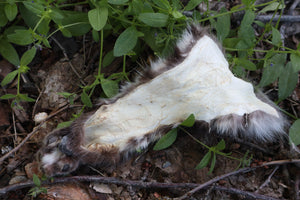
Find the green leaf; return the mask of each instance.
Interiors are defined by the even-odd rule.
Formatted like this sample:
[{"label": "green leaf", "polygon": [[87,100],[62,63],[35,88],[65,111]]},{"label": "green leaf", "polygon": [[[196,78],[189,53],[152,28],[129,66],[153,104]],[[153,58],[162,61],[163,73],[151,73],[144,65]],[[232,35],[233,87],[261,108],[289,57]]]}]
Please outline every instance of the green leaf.
[{"label": "green leaf", "polygon": [[6,94],[2,96],[1,95],[0,99],[4,100],[9,99],[15,98],[17,96],[13,94]]},{"label": "green leaf", "polygon": [[290,128],[289,131],[289,136],[291,140],[296,146],[300,144],[300,119],[299,119],[297,120],[296,120]]},{"label": "green leaf", "polygon": [[54,20],[62,20],[64,18],[64,14],[63,14],[62,10],[61,10],[57,8],[51,8],[51,12],[49,14],[50,18]]},{"label": "green leaf", "polygon": [[19,57],[15,49],[10,43],[3,39],[0,39],[0,54],[7,60],[11,63],[16,66],[18,66],[20,63]]},{"label": "green leaf", "polygon": [[101,86],[105,94],[108,98],[110,98],[116,95],[119,91],[119,87],[117,82],[112,80],[104,79],[102,79],[101,82]]},{"label": "green leaf", "polygon": [[[60,30],[64,36],[69,38],[72,37],[72,33],[67,29],[62,26],[61,25]],[[50,44],[49,45],[50,47]]]},{"label": "green leaf", "polygon": [[12,81],[14,80],[18,73],[18,70],[15,70],[11,72],[6,75],[2,81],[1,84],[2,87],[6,85]]},{"label": "green leaf", "polygon": [[35,102],[36,100],[32,98],[28,97],[28,94],[18,94],[17,97],[22,101],[31,102]]},{"label": "green leaf", "polygon": [[152,27],[165,27],[167,24],[169,16],[165,14],[161,13],[141,13],[138,17],[139,20],[148,25]]},{"label": "green leaf", "polygon": [[44,6],[42,4],[34,2],[26,1],[27,2],[23,2],[24,6],[29,10],[34,13],[38,15],[41,15],[44,11]]},{"label": "green leaf", "polygon": [[8,40],[13,43],[20,45],[27,45],[33,43],[34,39],[31,34],[30,30],[15,30],[15,33],[7,35]]},{"label": "green leaf", "polygon": [[175,141],[177,137],[177,128],[170,130],[167,134],[160,138],[160,139],[155,145],[153,149],[157,151],[158,150],[166,149],[167,148],[172,145]]},{"label": "green leaf", "polygon": [[243,67],[245,69],[253,71],[257,69],[255,64],[249,60],[245,58],[236,58],[235,61],[236,65]]},{"label": "green leaf", "polygon": [[109,5],[110,4],[117,5],[122,5],[128,2],[130,0],[108,0]]},{"label": "green leaf", "polygon": [[111,64],[115,58],[113,54],[113,51],[109,51],[104,57],[103,60],[103,64],[102,62],[103,67],[105,67]]},{"label": "green leaf", "polygon": [[43,35],[47,35],[47,33],[48,33],[50,29],[50,25],[48,24],[52,21],[51,20],[50,18],[44,18],[39,25],[37,29],[38,33],[39,33]]},{"label": "green leaf", "polygon": [[33,174],[33,182],[36,186],[40,187],[41,186],[41,182],[39,178],[36,174]]},{"label": "green leaf", "polygon": [[270,4],[265,7],[260,11],[258,13],[260,14],[265,13],[269,11],[274,11],[278,9],[276,8],[281,9],[285,7],[283,4],[282,4],[278,2],[274,2]]},{"label": "green leaf", "polygon": [[253,23],[255,18],[255,14],[253,11],[249,10],[247,10],[245,14],[241,23],[240,28],[238,33],[238,37],[246,44],[248,48],[252,46],[254,43],[255,39],[255,35],[254,30],[252,26],[252,22]]},{"label": "green leaf", "polygon": [[96,31],[100,31],[105,25],[108,17],[108,8],[106,7],[99,7],[94,9],[93,9],[88,12],[88,18],[91,25]]},{"label": "green leaf", "polygon": [[17,5],[15,4],[6,4],[4,8],[7,19],[10,21],[14,20],[18,12]]},{"label": "green leaf", "polygon": [[6,25],[8,21],[8,20],[6,16],[4,11],[4,7],[0,7],[0,27],[2,27]]},{"label": "green leaf", "polygon": [[31,48],[31,49],[25,52],[21,58],[20,65],[27,65],[32,61],[35,56],[36,52],[36,48],[34,47]]},{"label": "green leaf", "polygon": [[288,62],[288,63],[282,72],[279,77],[278,90],[278,95],[279,101],[283,100],[284,99],[290,95],[292,93],[296,86],[298,81],[298,74],[294,69],[291,62]]},{"label": "green leaf", "polygon": [[292,53],[290,57],[293,67],[295,72],[299,72],[300,70],[300,56],[298,54]]},{"label": "green leaf", "polygon": [[247,6],[245,7],[249,7],[254,4],[256,0],[242,0],[242,3],[245,5]]},{"label": "green leaf", "polygon": [[194,114],[190,114],[192,115],[188,115],[190,116],[179,125],[187,127],[192,127],[193,126],[195,122],[195,118]]},{"label": "green leaf", "polygon": [[212,152],[210,151],[208,152],[207,152],[200,162],[195,168],[196,169],[201,169],[207,166],[211,158],[211,156]]},{"label": "green leaf", "polygon": [[239,38],[225,38],[223,41],[223,46],[229,48],[235,48],[238,43],[241,39]]},{"label": "green leaf", "polygon": [[176,19],[182,18],[185,17],[182,13],[176,10],[173,10],[172,12],[172,16]]},{"label": "green leaf", "polygon": [[215,147],[216,150],[221,151],[225,149],[225,142],[223,138]]},{"label": "green leaf", "polygon": [[170,4],[168,0],[152,0],[157,6],[161,8],[166,10],[170,10],[171,8]]},{"label": "green leaf", "polygon": [[216,161],[216,153],[213,153],[213,155],[210,167],[208,174],[211,174],[214,169]]},{"label": "green leaf", "polygon": [[73,121],[65,121],[67,122],[62,122],[57,125],[57,129],[65,128],[70,126],[71,125]]},{"label": "green leaf", "polygon": [[281,40],[281,35],[279,31],[280,30],[275,29],[277,28],[272,27],[272,44],[275,45],[280,45],[282,41]]},{"label": "green leaf", "polygon": [[259,84],[259,87],[263,87],[272,83],[276,81],[279,76],[283,71],[286,60],[287,55],[285,54],[275,54],[275,55],[270,58],[270,59],[265,60],[264,65],[264,69],[261,80]]},{"label": "green leaf", "polygon": [[90,99],[90,98],[85,91],[84,89],[81,95],[81,100],[84,104],[85,105],[88,107],[92,107],[92,103]]},{"label": "green leaf", "polygon": [[[228,14],[221,16],[217,18],[216,28],[217,34],[219,41],[223,42],[223,41],[228,35],[230,31],[230,15]],[[221,9],[221,13],[227,12],[228,11],[224,8],[225,9]]]},{"label": "green leaf", "polygon": [[113,51],[115,57],[121,56],[126,54],[134,48],[137,42],[138,37],[138,33],[135,27],[133,26],[132,26],[128,28],[123,32],[121,33],[116,41]]},{"label": "green leaf", "polygon": [[64,26],[64,29],[68,30],[72,35],[73,36],[80,36],[85,34],[90,31],[91,27],[90,23],[89,22],[88,15],[87,13],[72,11],[64,11],[66,10],[60,12],[62,13],[60,14],[64,15],[63,19],[53,19],[53,20],[56,24]]},{"label": "green leaf", "polygon": [[28,9],[23,4],[19,4],[19,9],[22,19],[25,21],[26,25],[32,29],[34,29],[35,25],[37,24],[40,19],[40,17],[39,17],[34,13]]},{"label": "green leaf", "polygon": [[185,6],[184,10],[187,11],[191,10],[195,8],[197,6],[202,2],[204,1],[202,0],[190,0],[186,6]]}]

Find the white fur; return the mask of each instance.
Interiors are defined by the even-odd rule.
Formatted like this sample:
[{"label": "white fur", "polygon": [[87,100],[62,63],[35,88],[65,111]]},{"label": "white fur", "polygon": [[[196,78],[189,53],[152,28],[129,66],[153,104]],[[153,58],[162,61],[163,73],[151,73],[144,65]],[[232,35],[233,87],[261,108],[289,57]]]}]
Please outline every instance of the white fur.
[{"label": "white fur", "polygon": [[49,166],[55,163],[59,160],[61,153],[60,151],[56,150],[48,154],[46,154],[43,156],[41,161],[42,161],[43,166]]},{"label": "white fur", "polygon": [[[216,43],[209,36],[202,36],[195,44],[183,62],[171,69],[162,73],[150,81],[137,87],[132,91],[120,98],[114,103],[107,105],[101,106],[94,115],[89,118],[84,124],[85,140],[84,147],[91,150],[98,146],[117,146],[121,151],[127,148],[128,142],[133,138],[142,141],[139,147],[146,147],[148,143],[140,139],[148,133],[154,132],[163,125],[177,125],[193,113],[197,120],[203,120],[209,123],[214,119],[224,116],[232,114],[239,117],[259,110],[264,112],[267,118],[265,122],[259,121],[251,118],[252,122],[246,132],[251,137],[266,139],[272,139],[273,135],[272,131],[282,132],[282,123],[276,124],[280,117],[276,109],[258,99],[255,95],[251,84],[235,77],[228,68],[228,64],[223,54]],[[221,121],[216,125],[219,132],[222,133],[231,132],[234,136],[240,131],[246,131],[240,122],[241,118],[235,121]],[[185,32],[183,39],[177,44],[180,49],[185,50],[190,42],[193,38],[189,32]],[[160,60],[151,66],[158,71],[165,66],[165,60]],[[156,139],[155,136],[151,139]]]}]

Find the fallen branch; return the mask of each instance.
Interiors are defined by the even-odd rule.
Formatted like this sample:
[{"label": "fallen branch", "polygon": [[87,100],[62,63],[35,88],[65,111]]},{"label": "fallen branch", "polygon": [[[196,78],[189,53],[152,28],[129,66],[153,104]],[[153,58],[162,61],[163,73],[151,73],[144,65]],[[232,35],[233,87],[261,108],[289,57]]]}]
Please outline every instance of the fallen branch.
[{"label": "fallen branch", "polygon": [[296,163],[300,162],[300,159],[293,160],[291,159],[289,160],[281,160],[268,162],[256,167],[250,168],[245,168],[232,172],[225,174],[221,176],[218,176],[204,183],[199,185],[195,188],[188,192],[182,196],[178,198],[175,199],[178,200],[182,200],[187,198],[191,196],[196,192],[207,187],[212,184],[230,176],[235,175],[241,173],[245,173],[249,171],[251,171],[260,167],[268,166],[273,165],[279,165],[291,163]]},{"label": "fallen branch", "polygon": [[[147,182],[127,180],[122,180],[112,177],[90,176],[72,176],[74,177],[58,178],[53,181],[47,181],[43,182],[43,185],[52,185],[60,183],[73,182],[79,181],[82,182],[88,182],[92,181],[109,184],[114,184],[126,186],[133,186],[139,188],[143,188],[170,189],[177,190],[185,188],[194,188],[198,186],[198,184],[192,183],[165,183],[151,182]],[[244,195],[245,197],[249,197],[257,199],[268,200],[276,200],[278,199],[246,191],[244,191],[234,188],[229,188],[221,186],[215,186],[211,189],[216,190],[224,191],[233,194]],[[3,195],[10,191],[31,187],[35,186],[33,181],[26,181],[28,182],[16,184],[9,186],[0,189],[0,195]]]},{"label": "fallen branch", "polygon": [[264,200],[277,200],[279,199],[275,198],[259,194],[251,192],[241,190],[234,188],[230,188],[219,186],[215,186],[211,189],[227,192],[228,193],[241,195],[245,196],[247,198],[259,199]]},{"label": "fallen branch", "polygon": [[255,192],[256,193],[260,192],[258,191],[260,190],[270,183],[271,179],[276,171],[278,170],[279,166],[277,165],[270,175],[269,175],[267,179]]},{"label": "fallen branch", "polygon": [[[53,181],[46,181],[41,184],[46,185],[52,185],[60,183],[73,182],[79,181],[80,182],[91,182],[91,181],[108,184],[113,184],[127,186],[133,186],[137,188],[143,188],[150,189],[148,188],[154,189],[152,188],[161,189],[170,189],[177,190],[185,188],[195,188],[200,184],[190,183],[165,183],[151,182],[147,182],[127,180],[121,180],[113,177],[91,176],[72,176],[74,177],[57,178]],[[223,186],[215,186],[211,189],[216,190],[224,191],[232,194],[236,194],[243,195],[247,197],[251,197],[256,199],[269,200],[277,200],[277,199],[258,194],[240,190],[239,189],[222,187]],[[7,192],[35,186],[32,180],[27,182],[16,184],[9,186],[0,189],[0,195],[6,194]],[[243,170],[245,172],[249,170]]]},{"label": "fallen branch", "polygon": [[[300,163],[300,159],[295,160],[281,160],[269,162],[257,167],[252,167],[245,168],[216,177],[207,182],[203,184],[187,183],[168,183],[152,182],[148,182],[129,180],[123,180],[113,177],[91,176],[78,176],[68,177],[56,178],[52,181],[43,181],[41,185],[51,185],[60,183],[73,182],[97,182],[107,184],[113,184],[127,186],[132,186],[138,188],[166,189],[172,189],[195,188],[187,193],[186,192],[187,197],[191,195],[195,192],[206,188],[212,184],[227,177],[241,173],[246,173],[254,170],[261,167],[273,165],[281,165],[291,163]],[[230,193],[238,194],[247,196],[251,197],[255,196],[255,198],[266,199],[275,199],[261,195],[243,191],[238,189],[232,188],[228,188],[220,186],[214,186],[213,189],[217,190],[226,191]],[[32,180],[26,182],[20,183],[1,188],[0,189],[0,195],[3,195],[11,191],[17,190],[21,189],[35,186]],[[178,200],[184,196],[177,198]]]},{"label": "fallen branch", "polygon": [[298,15],[295,16],[291,15],[281,15],[283,16],[275,15],[276,16],[270,15],[257,15],[255,19],[263,22],[267,22],[271,20],[274,21],[275,21],[279,20],[280,17],[280,23],[281,22],[290,22],[294,23],[296,22],[300,22],[300,16]]}]

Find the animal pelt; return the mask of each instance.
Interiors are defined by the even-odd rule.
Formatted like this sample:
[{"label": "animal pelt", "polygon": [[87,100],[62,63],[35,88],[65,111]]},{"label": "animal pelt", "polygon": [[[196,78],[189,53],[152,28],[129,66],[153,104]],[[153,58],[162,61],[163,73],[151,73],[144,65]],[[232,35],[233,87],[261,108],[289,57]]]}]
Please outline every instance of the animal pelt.
[{"label": "animal pelt", "polygon": [[166,59],[161,59],[151,64],[150,68],[137,77],[135,81],[124,86],[121,93],[113,99],[106,101],[96,112],[84,115],[72,123],[70,127],[56,130],[48,135],[41,150],[41,165],[46,174],[50,176],[66,174],[76,170],[80,164],[90,164],[102,167],[110,167],[127,158],[131,152],[145,148],[152,142],[158,139],[169,130],[176,127],[190,115],[194,114],[196,121],[209,124],[210,131],[235,137],[242,136],[249,139],[258,140],[262,142],[272,141],[284,134],[285,120],[274,106],[266,103],[267,99],[262,95],[257,96],[251,84],[234,76],[229,69],[228,64],[219,46],[201,27],[194,25],[186,30],[174,49],[174,55]]}]

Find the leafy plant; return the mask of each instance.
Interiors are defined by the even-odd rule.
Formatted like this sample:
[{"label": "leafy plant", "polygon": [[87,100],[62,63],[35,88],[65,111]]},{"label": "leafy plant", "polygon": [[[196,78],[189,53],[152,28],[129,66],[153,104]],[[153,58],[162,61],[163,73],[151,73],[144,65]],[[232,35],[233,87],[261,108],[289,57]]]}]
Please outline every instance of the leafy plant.
[{"label": "leafy plant", "polygon": [[35,174],[33,174],[33,182],[35,185],[35,187],[34,187],[29,190],[29,194],[34,197],[36,197],[40,194],[43,193],[47,193],[47,189],[43,187],[41,187],[41,181],[47,180],[46,179],[46,177],[42,177],[40,181],[40,178]]},{"label": "leafy plant", "polygon": [[[4,87],[16,78],[18,82],[17,87],[17,94],[6,94],[0,97],[2,99],[12,99],[12,106],[19,106],[21,101],[35,101],[27,95],[21,93],[21,74],[26,73],[30,70],[30,63],[41,48],[51,48],[49,40],[58,30],[66,37],[81,36],[91,32],[95,41],[100,43],[100,50],[98,72],[93,83],[82,87],[80,98],[84,105],[88,107],[92,106],[91,98],[96,88],[100,83],[105,97],[111,98],[118,93],[118,82],[124,79],[128,80],[125,63],[126,59],[136,59],[140,54],[145,46],[149,46],[157,56],[167,55],[171,46],[179,37],[186,24],[194,21],[205,25],[210,24],[211,28],[216,30],[217,37],[224,47],[231,69],[237,76],[246,77],[248,71],[263,70],[262,77],[258,87],[263,87],[276,82],[278,83],[278,96],[277,103],[288,97],[295,88],[298,80],[297,74],[300,70],[300,54],[298,49],[291,49],[284,46],[278,28],[280,20],[274,24],[272,19],[265,24],[256,20],[257,14],[272,12],[281,16],[285,5],[283,0],[274,0],[257,5],[255,0],[242,0],[240,4],[227,11],[224,7],[220,12],[209,10],[201,14],[193,8],[203,2],[209,8],[209,0],[190,0],[187,5],[183,5],[180,0],[149,0],[145,1],[131,0],[89,0],[77,2],[62,0],[57,1],[51,0],[36,0],[32,1],[26,0],[17,1],[13,0],[2,0],[0,8],[0,53],[2,57],[16,66],[16,70],[8,74],[1,82],[1,86]],[[121,73],[116,73],[107,77],[100,71],[117,57],[123,57],[123,69]],[[112,51],[104,55],[103,50],[103,42],[108,35],[113,35],[117,37]],[[241,11],[245,12],[239,27],[233,27],[230,20],[231,14]],[[16,49],[19,46],[27,46],[28,49],[21,57]],[[74,11],[78,5],[88,8],[89,12]],[[259,37],[255,35],[254,24],[263,30]],[[264,50],[257,48],[261,43],[265,46]],[[256,57],[256,53],[265,54],[261,57]],[[289,114],[292,118],[297,119],[294,115]],[[191,14],[186,16],[187,11]]]},{"label": "leafy plant", "polygon": [[249,159],[248,157],[248,152],[246,152],[246,153],[242,159],[236,158],[231,156],[230,157],[231,153],[225,153],[221,151],[225,149],[225,141],[222,139],[217,145],[210,147],[206,145],[197,139],[182,127],[191,127],[194,125],[195,121],[195,117],[192,113],[188,118],[181,123],[178,127],[171,130],[158,141],[155,145],[153,149],[156,150],[162,150],[167,148],[172,145],[175,141],[177,137],[178,128],[184,132],[189,135],[192,139],[204,147],[208,149],[208,151],[201,160],[199,164],[194,168],[199,169],[201,169],[205,167],[210,163],[210,167],[209,172],[210,174],[212,172],[215,166],[216,160],[216,155],[221,155],[231,159],[238,160],[240,163],[238,167],[242,166],[249,165],[252,158],[252,156],[251,155]]}]

